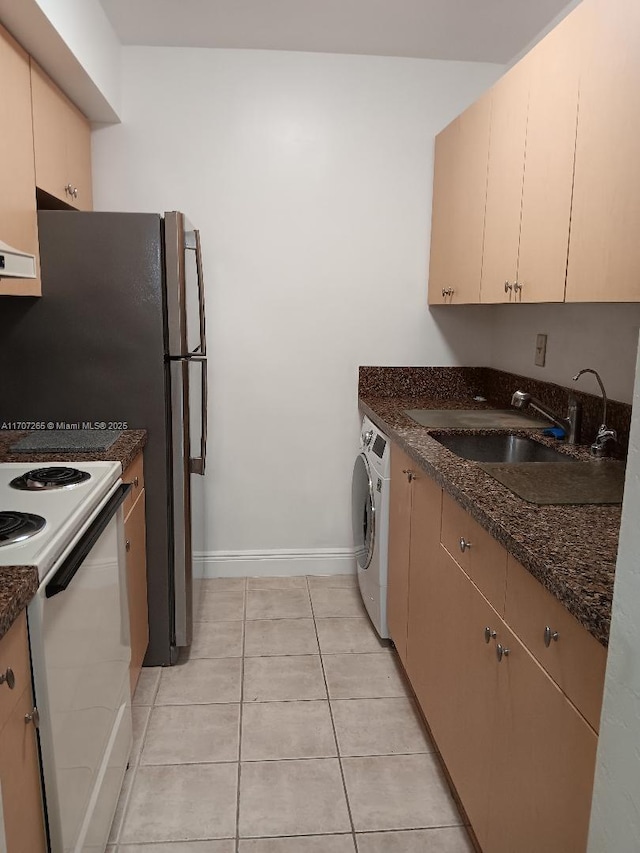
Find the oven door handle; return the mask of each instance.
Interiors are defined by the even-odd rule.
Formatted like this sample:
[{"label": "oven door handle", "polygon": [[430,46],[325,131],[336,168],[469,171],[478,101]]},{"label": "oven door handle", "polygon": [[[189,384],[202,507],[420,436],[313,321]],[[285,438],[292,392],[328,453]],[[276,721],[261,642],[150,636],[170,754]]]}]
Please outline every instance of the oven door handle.
[{"label": "oven door handle", "polygon": [[50,598],[67,589],[71,581],[95,544],[121,505],[132,488],[132,484],[121,484],[113,494],[100,513],[68,555],[61,566],[46,586],[45,591],[46,598]]}]

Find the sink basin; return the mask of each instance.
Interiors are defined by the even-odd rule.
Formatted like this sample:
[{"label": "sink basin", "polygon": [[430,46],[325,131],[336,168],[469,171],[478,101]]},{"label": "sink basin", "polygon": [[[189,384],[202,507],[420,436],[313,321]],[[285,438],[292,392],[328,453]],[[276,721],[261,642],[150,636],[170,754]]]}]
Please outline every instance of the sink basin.
[{"label": "sink basin", "polygon": [[507,463],[511,464],[536,462],[567,463],[574,463],[576,460],[545,445],[526,437],[511,435],[467,435],[445,434],[431,436],[461,458],[469,460],[487,463]]}]

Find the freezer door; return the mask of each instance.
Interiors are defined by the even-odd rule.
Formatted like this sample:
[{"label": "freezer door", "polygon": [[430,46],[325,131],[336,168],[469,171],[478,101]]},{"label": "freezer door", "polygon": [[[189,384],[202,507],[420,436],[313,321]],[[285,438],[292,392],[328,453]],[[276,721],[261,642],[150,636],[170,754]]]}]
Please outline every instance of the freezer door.
[{"label": "freezer door", "polygon": [[191,355],[205,356],[206,352],[204,287],[200,238],[199,231],[193,227],[182,213],[176,212],[165,213],[165,240],[166,296],[168,328],[168,353],[170,357],[185,357]]}]

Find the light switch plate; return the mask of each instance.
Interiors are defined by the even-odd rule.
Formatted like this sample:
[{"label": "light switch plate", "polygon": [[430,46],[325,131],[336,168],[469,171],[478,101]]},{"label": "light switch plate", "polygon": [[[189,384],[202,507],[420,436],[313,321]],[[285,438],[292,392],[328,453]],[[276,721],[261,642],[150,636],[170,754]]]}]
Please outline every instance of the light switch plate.
[{"label": "light switch plate", "polygon": [[544,367],[546,359],[547,339],[547,334],[538,334],[536,338],[535,358],[534,362],[536,366]]}]

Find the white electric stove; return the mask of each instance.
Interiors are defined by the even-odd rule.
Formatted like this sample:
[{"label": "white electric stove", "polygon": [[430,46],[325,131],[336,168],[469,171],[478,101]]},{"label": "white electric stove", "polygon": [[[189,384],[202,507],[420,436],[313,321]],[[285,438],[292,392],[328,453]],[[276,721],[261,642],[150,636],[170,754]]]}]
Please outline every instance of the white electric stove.
[{"label": "white electric stove", "polygon": [[39,735],[50,853],[104,853],[132,743],[129,680],[130,644],[122,504],[130,487],[122,485],[120,462],[35,463],[0,463],[0,565],[37,566],[40,582],[38,591],[27,609],[35,703],[39,713]]}]

